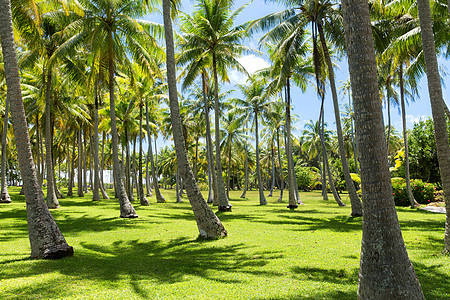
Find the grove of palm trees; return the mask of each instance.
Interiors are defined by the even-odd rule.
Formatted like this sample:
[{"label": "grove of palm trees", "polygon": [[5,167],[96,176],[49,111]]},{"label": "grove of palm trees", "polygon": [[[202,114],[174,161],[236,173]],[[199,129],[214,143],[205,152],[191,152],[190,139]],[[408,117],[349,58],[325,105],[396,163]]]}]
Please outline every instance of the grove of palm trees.
[{"label": "grove of palm trees", "polygon": [[[0,224],[0,293],[9,299],[192,299],[450,299],[450,197],[450,145],[448,137],[450,112],[445,101],[445,66],[449,51],[450,5],[448,1],[277,0],[246,2],[226,0],[154,1],[106,0],[0,0],[0,113],[2,121]],[[412,123],[408,111],[413,101],[432,113]],[[430,101],[421,92],[428,91]]]}]

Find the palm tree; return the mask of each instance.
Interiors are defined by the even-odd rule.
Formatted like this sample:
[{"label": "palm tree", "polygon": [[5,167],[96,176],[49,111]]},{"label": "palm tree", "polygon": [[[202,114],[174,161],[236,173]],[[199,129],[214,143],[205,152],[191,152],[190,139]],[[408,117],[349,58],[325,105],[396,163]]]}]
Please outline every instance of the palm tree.
[{"label": "palm tree", "polygon": [[424,299],[421,287],[407,254],[405,245],[402,237],[394,204],[389,170],[387,160],[387,150],[382,118],[382,113],[377,81],[376,64],[369,13],[369,8],[367,2],[363,0],[343,0],[342,5],[350,74],[351,80],[358,142],[360,154],[362,188],[362,197],[364,205],[362,246],[358,288],[358,298],[363,299]]},{"label": "palm tree", "polygon": [[9,111],[9,102],[7,97],[5,97],[5,105],[3,123],[3,131],[2,135],[1,154],[1,194],[0,203],[11,203],[11,199],[8,192],[6,180],[6,149],[7,143],[8,127],[8,123],[9,117],[8,119]]},{"label": "palm tree", "polygon": [[184,182],[189,200],[191,204],[200,234],[201,238],[216,238],[226,236],[227,232],[218,218],[204,200],[196,182],[188,161],[182,129],[180,116],[176,83],[175,62],[173,34],[171,15],[171,5],[170,0],[163,0],[163,13],[166,48],[167,83],[168,83],[170,107],[173,130],[173,135],[177,157],[178,167]]},{"label": "palm tree", "polygon": [[45,203],[36,175],[29,139],[28,130],[22,98],[20,84],[19,72],[14,41],[10,1],[6,0],[0,0],[0,34],[6,79],[8,90],[8,97],[10,101],[12,122],[15,135],[20,169],[24,184],[24,190],[26,202],[29,237],[31,246],[31,258],[59,258],[73,255],[73,248],[68,245],[48,209]]},{"label": "palm tree", "polygon": [[264,117],[269,111],[269,106],[273,103],[269,101],[268,95],[266,92],[266,84],[263,78],[258,77],[254,75],[248,79],[248,85],[238,85],[239,90],[241,91],[245,98],[246,99],[235,99],[235,101],[238,106],[240,111],[248,114],[249,120],[253,119],[255,127],[255,137],[256,159],[256,164],[258,183],[260,205],[266,205],[267,203],[264,194],[261,173],[259,147],[259,137],[258,116]]},{"label": "palm tree", "polygon": [[443,105],[443,98],[440,77],[438,67],[434,38],[432,28],[432,21],[429,1],[419,0],[417,2],[419,15],[423,49],[424,54],[429,94],[431,104],[435,135],[439,166],[444,192],[444,196],[446,208],[445,243],[445,252],[450,252],[450,196],[450,162],[450,149],[448,143],[448,135]]},{"label": "palm tree", "polygon": [[185,37],[192,46],[189,55],[190,57],[202,62],[203,67],[205,63],[209,63],[212,70],[214,85],[215,134],[216,161],[218,197],[219,203],[219,211],[223,210],[227,211],[232,208],[226,196],[222,171],[220,151],[220,132],[219,127],[220,123],[219,96],[219,72],[222,78],[227,79],[226,73],[227,68],[231,67],[246,73],[245,69],[241,65],[235,58],[245,51],[250,49],[240,44],[248,34],[243,26],[233,27],[234,21],[241,11],[244,9],[245,5],[231,13],[230,10],[233,3],[227,0],[200,0],[192,17],[185,17],[183,21],[183,26],[188,32]]}]

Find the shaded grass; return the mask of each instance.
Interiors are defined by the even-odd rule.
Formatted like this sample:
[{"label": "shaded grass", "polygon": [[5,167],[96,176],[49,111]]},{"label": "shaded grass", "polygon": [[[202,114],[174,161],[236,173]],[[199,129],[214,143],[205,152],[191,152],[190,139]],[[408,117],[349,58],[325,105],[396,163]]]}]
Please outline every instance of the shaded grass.
[{"label": "shaded grass", "polygon": [[[350,218],[350,207],[339,207],[332,201],[322,201],[319,193],[301,193],[305,205],[293,211],[286,208],[287,202],[277,203],[277,196],[268,199],[269,205],[260,207],[256,192],[248,192],[246,199],[239,199],[240,191],[231,192],[232,212],[217,213],[229,233],[228,238],[205,242],[197,240],[198,231],[187,199],[182,203],[175,203],[174,190],[162,190],[169,203],[157,204],[155,198],[150,198],[151,206],[144,207],[134,203],[139,219],[120,219],[117,199],[92,203],[89,193],[83,198],[72,197],[60,200],[61,209],[51,211],[70,245],[74,246],[75,256],[56,261],[28,260],[29,250],[24,199],[18,196],[19,188],[10,188],[13,204],[0,205],[0,298],[5,299],[269,299],[356,299],[361,236],[361,218]],[[407,247],[427,299],[450,299],[450,257],[442,255],[445,216],[406,208],[398,208],[399,218]]]}]

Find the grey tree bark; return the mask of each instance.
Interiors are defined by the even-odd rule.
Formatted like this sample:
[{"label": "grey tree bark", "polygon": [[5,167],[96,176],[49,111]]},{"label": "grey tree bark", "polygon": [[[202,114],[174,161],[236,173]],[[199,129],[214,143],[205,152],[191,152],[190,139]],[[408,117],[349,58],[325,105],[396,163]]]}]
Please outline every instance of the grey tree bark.
[{"label": "grey tree bark", "polygon": [[95,201],[100,201],[100,195],[99,191],[100,187],[99,160],[99,141],[98,134],[99,136],[98,127],[99,122],[98,115],[98,102],[97,83],[95,83],[94,86],[94,133],[93,137],[94,143],[93,141],[94,151],[94,178],[93,191],[92,200]]},{"label": "grey tree bark", "polygon": [[77,193],[78,197],[84,197],[83,186],[83,181],[82,170],[83,166],[82,161],[83,161],[82,156],[83,151],[82,146],[82,132],[81,125],[80,123],[80,127],[78,130],[78,160],[77,177],[78,181],[77,186]]},{"label": "grey tree bark", "polygon": [[48,209],[37,179],[29,138],[25,112],[22,99],[18,66],[14,41],[10,1],[8,0],[0,0],[0,33],[1,43],[4,60],[8,96],[10,103],[12,124],[16,141],[19,165],[24,184],[24,191],[26,203],[29,238],[31,247],[31,258],[60,258],[73,255],[73,248],[68,245]]},{"label": "grey tree bark", "polygon": [[169,93],[170,108],[174,140],[177,157],[178,167],[185,183],[188,198],[192,207],[199,231],[200,237],[205,238],[215,238],[227,236],[227,232],[220,221],[205,201],[196,183],[191,169],[188,162],[187,154],[185,148],[185,142],[183,137],[176,84],[175,60],[174,49],[173,33],[170,9],[170,0],[163,0],[163,10],[164,26],[166,46],[167,74]]},{"label": "grey tree bark", "polygon": [[[245,167],[244,165],[245,170],[245,174],[244,175],[245,179],[243,192],[240,197],[240,198],[244,198],[246,197],[246,193],[248,189],[249,185],[249,175],[248,156],[248,145],[246,140],[245,143]],[[247,122],[244,123],[245,133],[247,133]]]},{"label": "grey tree bark", "polygon": [[71,166],[69,174],[69,182],[67,196],[73,196],[74,175],[75,171],[75,149],[76,137],[74,133],[73,136],[72,155],[71,162]]},{"label": "grey tree bark", "polygon": [[259,155],[259,140],[258,115],[256,111],[255,114],[255,127],[256,147],[256,167],[258,183],[259,197],[260,205],[266,205],[267,201],[264,194],[264,190],[262,182],[261,171]]},{"label": "grey tree bark", "polygon": [[445,117],[444,115],[442,90],[435,47],[433,31],[432,30],[432,21],[429,2],[424,0],[417,0],[421,32],[428,86],[429,96],[431,104],[434,129],[438,158],[439,167],[443,186],[446,211],[445,236],[445,252],[450,252],[450,229],[449,227],[450,219],[450,152],[448,135]]},{"label": "grey tree bark", "polygon": [[149,157],[151,165],[151,170],[154,186],[157,203],[162,203],[166,202],[166,201],[165,197],[161,194],[161,192],[159,188],[158,178],[156,174],[156,168],[155,163],[153,157],[152,144],[151,133],[149,125],[149,122],[148,105],[146,101],[146,121],[148,136],[148,149]]},{"label": "grey tree bark", "polygon": [[[140,104],[140,109],[139,130],[139,155],[138,176],[138,192],[140,200],[141,205],[149,206],[149,202],[145,195],[144,191],[143,182],[143,163],[142,165],[143,157],[143,147],[142,142],[144,137],[143,134],[142,128],[143,110],[143,106],[144,105]],[[147,133],[150,134],[150,132]]]},{"label": "grey tree bark", "polygon": [[59,208],[59,203],[55,192],[54,177],[53,161],[52,156],[52,136],[51,115],[52,100],[51,97],[51,89],[52,73],[51,68],[52,67],[48,66],[46,77],[46,104],[45,108],[46,120],[46,133],[45,142],[46,152],[47,182],[47,193],[46,202],[49,209],[54,209]]},{"label": "grey tree bark", "polygon": [[286,95],[285,99],[286,103],[285,113],[286,123],[286,150],[288,174],[289,198],[289,203],[287,207],[291,209],[294,209],[298,207],[296,196],[295,197],[293,171],[292,173],[293,166],[291,158],[292,154],[291,139],[291,119],[290,112],[291,108],[290,103],[290,82],[287,78],[286,85]]},{"label": "grey tree bark", "polygon": [[278,200],[278,202],[282,202],[284,187],[284,179],[282,163],[281,159],[280,144],[279,133],[279,129],[277,129],[277,148],[279,165],[280,175],[280,194]]},{"label": "grey tree bark", "polygon": [[342,164],[345,182],[346,187],[348,192],[351,204],[351,210],[352,208],[351,216],[356,217],[362,216],[363,212],[362,204],[357,193],[352,179],[350,173],[348,162],[346,156],[344,144],[343,137],[338,99],[335,82],[335,77],[333,67],[325,38],[321,21],[318,21],[318,30],[323,51],[327,66],[330,85],[332,96],[334,111],[335,115],[336,129],[338,140],[339,151],[340,157]]},{"label": "grey tree bark", "polygon": [[369,12],[368,2],[364,0],[343,0],[342,3],[349,67],[354,105],[361,171],[362,189],[362,200],[364,204],[362,245],[358,287],[358,299],[424,299],[421,287],[407,253],[401,233],[393,199],[391,180],[387,159],[387,151],[377,79],[376,63]]},{"label": "grey tree bark", "polygon": [[[0,203],[11,203],[11,199],[9,194],[8,192],[6,180],[6,162],[7,164],[6,157],[7,135],[8,126],[9,118],[8,119],[9,113],[9,102],[8,97],[6,97],[5,106],[5,114],[3,122],[3,129],[1,149],[1,194]],[[38,156],[39,158],[39,153]]]}]

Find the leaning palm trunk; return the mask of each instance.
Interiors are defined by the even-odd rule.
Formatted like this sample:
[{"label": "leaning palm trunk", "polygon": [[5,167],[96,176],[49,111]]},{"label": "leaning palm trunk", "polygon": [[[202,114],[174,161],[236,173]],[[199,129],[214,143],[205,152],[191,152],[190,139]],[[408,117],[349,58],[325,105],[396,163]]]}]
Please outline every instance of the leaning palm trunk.
[{"label": "leaning palm trunk", "polygon": [[419,205],[415,199],[411,189],[409,162],[408,138],[407,133],[406,122],[405,101],[404,97],[403,76],[403,66],[401,63],[400,68],[399,76],[400,82],[400,90],[401,106],[402,120],[403,132],[403,136],[405,151],[405,178],[408,198],[410,202],[412,209],[417,205]]},{"label": "leaning palm trunk", "polygon": [[322,125],[320,131],[321,132],[320,136],[322,147],[323,155],[324,159],[323,168],[327,170],[328,178],[330,185],[331,190],[335,200],[339,206],[346,206],[341,200],[339,195],[335,187],[333,179],[327,156],[325,143],[324,136],[324,113],[323,108],[324,100],[324,96],[322,93],[322,102],[320,112],[319,119]]},{"label": "leaning palm trunk", "polygon": [[346,156],[343,139],[342,127],[341,126],[339,106],[335,83],[335,78],[333,67],[326,42],[321,22],[319,20],[318,25],[318,30],[323,51],[327,66],[332,97],[334,109],[335,116],[336,128],[338,140],[339,152],[344,174],[344,178],[346,186],[349,196],[351,204],[352,211],[351,216],[355,217],[362,216],[363,213],[362,204],[356,192],[355,186],[351,177],[348,162]]},{"label": "leaning palm trunk", "polygon": [[120,207],[120,217],[125,218],[134,218],[138,217],[134,209],[129,200],[123,183],[122,172],[118,155],[118,135],[117,130],[115,110],[114,87],[114,71],[113,54],[112,43],[113,39],[111,31],[109,34],[109,41],[110,45],[109,54],[109,82],[110,104],[111,131],[112,139],[112,149],[114,176],[114,180],[115,184],[116,184]]},{"label": "leaning palm trunk", "polygon": [[401,232],[393,199],[391,180],[387,159],[387,151],[377,79],[376,63],[369,12],[368,2],[364,0],[342,0],[344,25],[348,56],[349,67],[354,105],[361,171],[362,189],[362,199],[364,204],[362,245],[358,287],[358,299],[424,299],[421,287],[408,256]]},{"label": "leaning palm trunk", "polygon": [[445,251],[450,252],[450,181],[450,152],[447,128],[444,113],[443,104],[443,98],[434,40],[431,15],[429,1],[417,0],[418,7],[422,40],[430,100],[431,104],[435,136],[438,158],[440,173],[443,186],[446,211],[445,238]]},{"label": "leaning palm trunk", "polygon": [[[7,96],[5,103],[5,113],[4,120],[2,137],[1,154],[1,194],[0,203],[11,203],[11,199],[9,194],[8,191],[6,181],[6,153],[7,135],[8,125],[9,105],[9,101]],[[39,158],[39,153],[38,156]]]},{"label": "leaning palm trunk", "polygon": [[0,33],[7,87],[8,98],[10,102],[11,116],[16,143],[20,170],[23,180],[23,184],[26,202],[28,226],[29,237],[31,248],[31,258],[60,258],[73,255],[73,248],[68,245],[49,211],[47,207],[37,179],[31,149],[25,112],[22,99],[20,84],[20,80],[13,34],[13,29],[11,15],[11,9],[9,0],[0,0]]},{"label": "leaning palm trunk", "polygon": [[258,183],[259,197],[260,205],[266,205],[267,201],[264,194],[264,189],[262,183],[261,169],[260,165],[259,152],[259,142],[258,119],[258,115],[255,111],[255,127],[256,147],[256,167]]},{"label": "leaning palm trunk", "polygon": [[49,65],[48,67],[46,79],[46,107],[45,111],[46,117],[46,133],[45,144],[46,150],[47,184],[47,195],[46,202],[49,209],[54,209],[59,208],[59,203],[55,191],[53,168],[52,153],[52,137],[51,114],[52,101],[51,98],[51,87],[52,75],[51,68]]},{"label": "leaning palm trunk", "polygon": [[188,198],[192,207],[199,231],[200,237],[205,238],[216,238],[226,236],[227,232],[220,221],[205,201],[195,180],[191,169],[189,165],[186,151],[184,138],[182,134],[182,129],[176,85],[175,61],[173,35],[170,8],[170,0],[163,0],[163,8],[164,26],[166,45],[167,74],[171,117],[173,129],[173,134],[177,158],[178,167],[185,182]]},{"label": "leaning palm trunk", "polygon": [[158,179],[156,174],[156,170],[155,163],[153,157],[152,144],[151,133],[149,125],[149,122],[148,105],[146,101],[146,121],[148,136],[148,155],[150,160],[151,166],[151,170],[154,186],[157,203],[163,203],[167,201],[161,193],[159,187]]},{"label": "leaning palm trunk", "polygon": [[290,109],[291,111],[290,102],[290,82],[287,78],[286,85],[286,108],[285,113],[286,117],[286,133],[285,131],[286,137],[286,147],[287,165],[289,193],[289,204],[287,207],[291,209],[294,209],[298,207],[297,200],[295,195],[294,184],[293,171],[292,173],[293,166],[291,158],[292,154],[291,141],[291,122]]},{"label": "leaning palm trunk", "polygon": [[216,161],[215,159],[217,176],[216,179],[218,195],[217,196],[219,204],[219,211],[231,211],[231,205],[227,196],[226,196],[223,177],[222,170],[221,156],[220,145],[220,127],[219,123],[220,119],[220,113],[218,91],[218,76],[216,62],[216,55],[217,54],[213,53],[213,67],[214,83],[215,113],[215,139]]}]

